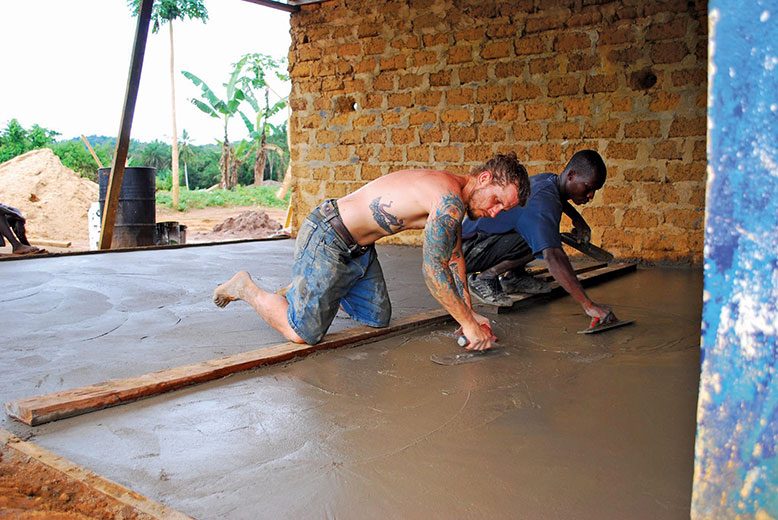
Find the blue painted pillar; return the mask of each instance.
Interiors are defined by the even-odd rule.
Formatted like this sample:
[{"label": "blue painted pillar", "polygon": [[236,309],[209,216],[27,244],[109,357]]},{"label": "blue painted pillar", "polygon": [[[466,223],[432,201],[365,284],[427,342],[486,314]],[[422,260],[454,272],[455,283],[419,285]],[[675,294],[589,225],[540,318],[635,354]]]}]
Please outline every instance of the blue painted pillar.
[{"label": "blue painted pillar", "polygon": [[708,172],[705,249],[705,285],[702,330],[702,368],[698,413],[692,517],[696,519],[778,518],[778,376],[775,369],[778,362],[778,92],[778,0],[711,0],[709,6],[711,52],[710,56]]}]

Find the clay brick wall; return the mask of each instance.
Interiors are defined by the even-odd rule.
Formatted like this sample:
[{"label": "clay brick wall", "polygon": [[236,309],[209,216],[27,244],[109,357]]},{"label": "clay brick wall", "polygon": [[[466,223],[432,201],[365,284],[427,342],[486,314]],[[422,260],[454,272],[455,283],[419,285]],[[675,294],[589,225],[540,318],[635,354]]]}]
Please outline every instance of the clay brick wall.
[{"label": "clay brick wall", "polygon": [[[706,153],[707,9],[706,1],[578,0],[417,0],[369,2],[353,0],[334,0],[306,7],[292,16],[292,46],[288,60],[292,82],[290,127],[293,159],[295,226],[322,198],[343,196],[387,172],[413,167],[446,169],[463,173],[498,152],[515,151],[532,174],[550,171],[559,173],[575,150],[589,147],[602,153],[610,172],[606,186],[589,205],[578,208],[593,228],[593,239],[621,257],[654,261],[702,261]],[[420,244],[419,233],[409,233],[394,241]]]}]

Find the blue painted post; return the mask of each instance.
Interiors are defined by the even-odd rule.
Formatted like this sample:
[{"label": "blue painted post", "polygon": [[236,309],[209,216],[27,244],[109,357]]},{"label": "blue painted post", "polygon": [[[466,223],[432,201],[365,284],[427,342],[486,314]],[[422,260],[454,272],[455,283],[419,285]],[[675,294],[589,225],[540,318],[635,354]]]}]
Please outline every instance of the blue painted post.
[{"label": "blue painted post", "polygon": [[778,122],[778,0],[711,0],[709,7],[710,26],[709,145],[705,250],[705,285],[702,330],[702,371],[699,398],[692,517],[696,519],[778,518],[778,376],[775,369],[778,362]]}]

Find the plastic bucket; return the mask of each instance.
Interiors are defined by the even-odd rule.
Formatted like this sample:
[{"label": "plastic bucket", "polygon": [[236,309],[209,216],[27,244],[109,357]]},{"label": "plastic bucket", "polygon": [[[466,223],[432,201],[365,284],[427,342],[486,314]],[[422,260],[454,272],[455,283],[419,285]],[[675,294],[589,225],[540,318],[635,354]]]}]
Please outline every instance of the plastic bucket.
[{"label": "plastic bucket", "polygon": [[[155,183],[156,169],[151,167],[127,167],[124,173],[122,185],[120,192],[111,248],[123,248],[154,245],[156,228]],[[104,215],[104,208],[108,185],[110,168],[99,168],[98,174],[100,215]]]}]

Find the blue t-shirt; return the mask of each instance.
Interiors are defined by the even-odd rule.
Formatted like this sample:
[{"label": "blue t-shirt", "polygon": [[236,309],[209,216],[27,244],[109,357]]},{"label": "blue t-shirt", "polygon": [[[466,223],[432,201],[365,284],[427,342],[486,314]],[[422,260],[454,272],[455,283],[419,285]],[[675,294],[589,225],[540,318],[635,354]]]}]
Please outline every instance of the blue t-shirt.
[{"label": "blue t-shirt", "polygon": [[517,206],[509,210],[501,212],[493,218],[484,217],[473,221],[465,218],[462,225],[462,235],[463,239],[471,238],[479,232],[489,234],[503,234],[513,232],[519,233],[527,242],[536,258],[540,258],[544,249],[551,248],[561,248],[561,240],[559,230],[562,212],[562,201],[557,187],[558,175],[551,173],[544,173],[530,177],[531,194],[525,206]]}]

